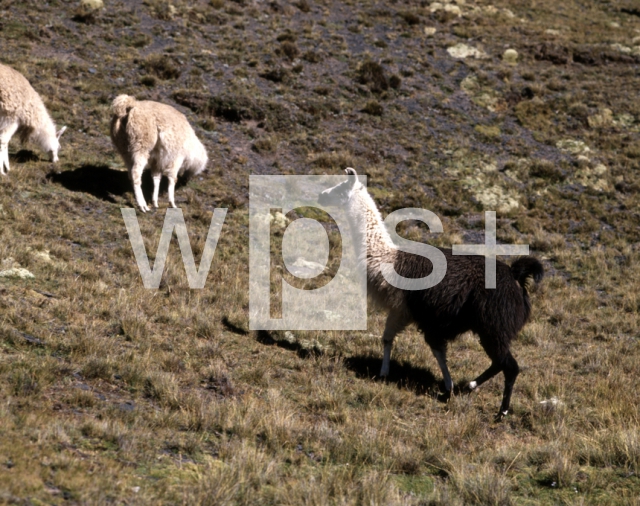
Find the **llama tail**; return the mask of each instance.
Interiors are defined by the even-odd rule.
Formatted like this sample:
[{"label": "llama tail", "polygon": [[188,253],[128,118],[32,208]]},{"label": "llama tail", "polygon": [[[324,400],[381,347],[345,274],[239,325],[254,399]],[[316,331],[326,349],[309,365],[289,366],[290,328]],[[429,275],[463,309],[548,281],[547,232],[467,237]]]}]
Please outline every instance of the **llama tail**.
[{"label": "llama tail", "polygon": [[541,263],[535,257],[525,256],[527,257],[522,257],[513,262],[511,266],[511,272],[516,281],[517,281],[527,293],[534,285],[538,283],[542,280],[544,273],[544,269]]},{"label": "llama tail", "polygon": [[134,107],[137,102],[135,98],[127,95],[118,95],[113,101],[111,107],[111,111],[113,115],[120,118],[126,116],[133,107]]}]

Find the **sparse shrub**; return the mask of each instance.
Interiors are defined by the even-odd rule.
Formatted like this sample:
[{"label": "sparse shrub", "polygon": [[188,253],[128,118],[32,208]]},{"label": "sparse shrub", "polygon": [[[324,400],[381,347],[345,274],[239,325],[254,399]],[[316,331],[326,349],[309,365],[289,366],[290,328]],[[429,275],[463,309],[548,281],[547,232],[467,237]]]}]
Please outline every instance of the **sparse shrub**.
[{"label": "sparse shrub", "polygon": [[485,139],[483,140],[494,141],[500,139],[501,135],[501,129],[497,126],[480,125],[476,125],[473,129]]},{"label": "sparse shrub", "polygon": [[299,51],[295,43],[291,42],[287,40],[281,44],[281,50],[284,54],[289,60],[293,60],[299,55]]},{"label": "sparse shrub", "polygon": [[215,131],[216,127],[216,123],[214,118],[213,117],[209,117],[204,119],[199,122],[200,127],[207,131]]},{"label": "sparse shrub", "polygon": [[153,372],[146,377],[144,384],[144,391],[146,396],[160,403],[160,405],[174,409],[179,408],[179,387],[174,374],[161,372]]},{"label": "sparse shrub", "polygon": [[354,158],[350,153],[342,151],[334,152],[336,151],[328,153],[322,153],[313,159],[312,163],[319,167],[329,169],[344,169],[348,167],[356,165]]},{"label": "sparse shrub", "polygon": [[110,359],[104,357],[96,356],[89,359],[82,369],[81,373],[84,378],[89,379],[93,379],[97,378],[105,380],[111,380],[113,375],[114,365]]},{"label": "sparse shrub", "polygon": [[372,92],[380,93],[389,89],[389,82],[385,70],[382,65],[371,60],[367,60],[361,64],[357,72],[357,79],[359,83],[367,85]]},{"label": "sparse shrub", "polygon": [[311,8],[307,0],[300,0],[294,4],[295,6],[303,12],[307,13],[311,11]]},{"label": "sparse shrub", "polygon": [[308,50],[302,55],[302,59],[310,63],[317,63],[323,60],[321,56],[320,53],[316,52],[317,51]]},{"label": "sparse shrub", "polygon": [[266,79],[275,83],[283,83],[289,80],[290,75],[288,71],[282,67],[278,67],[259,74],[262,78]]},{"label": "sparse shrub", "polygon": [[144,70],[164,80],[172,79],[176,79],[180,76],[181,72],[179,65],[175,58],[168,55],[162,55],[156,54],[154,55],[150,55],[141,65]]},{"label": "sparse shrub", "polygon": [[152,15],[160,20],[169,21],[174,19],[178,12],[175,6],[167,0],[145,0],[143,3],[149,7]]},{"label": "sparse shrub", "polygon": [[624,153],[628,158],[635,159],[640,159],[640,142],[635,142],[637,143],[632,144],[625,149]]},{"label": "sparse shrub", "polygon": [[420,19],[419,15],[414,12],[410,11],[404,11],[406,12],[401,12],[399,15],[404,21],[406,23],[411,26],[412,26],[416,25],[420,23]]},{"label": "sparse shrub", "polygon": [[398,75],[394,74],[390,76],[389,80],[389,84],[391,88],[396,89],[400,88],[402,81],[402,80]]},{"label": "sparse shrub", "polygon": [[565,176],[561,169],[555,163],[545,160],[535,160],[529,170],[529,175],[533,177],[539,177],[553,182],[564,181]]},{"label": "sparse shrub", "polygon": [[281,43],[286,42],[295,42],[297,39],[297,35],[293,32],[287,30],[283,33],[277,36],[276,40]]},{"label": "sparse shrub", "polygon": [[143,85],[149,87],[154,87],[157,83],[157,79],[155,76],[151,75],[141,76],[140,83]]},{"label": "sparse shrub", "polygon": [[150,44],[152,40],[150,36],[144,33],[135,33],[135,34],[123,38],[124,44],[131,47],[140,48],[144,47]]},{"label": "sparse shrub", "polygon": [[41,390],[41,384],[38,380],[37,374],[33,371],[28,370],[24,368],[19,368],[13,372],[9,378],[9,382],[12,395],[19,396],[27,396],[39,393]]},{"label": "sparse shrub", "polygon": [[277,144],[277,139],[273,136],[264,136],[256,139],[252,145],[252,149],[258,153],[269,152],[274,152],[277,148],[278,142]]},{"label": "sparse shrub", "polygon": [[368,114],[375,116],[381,116],[383,113],[383,108],[381,104],[376,100],[371,100],[365,105],[362,111]]}]

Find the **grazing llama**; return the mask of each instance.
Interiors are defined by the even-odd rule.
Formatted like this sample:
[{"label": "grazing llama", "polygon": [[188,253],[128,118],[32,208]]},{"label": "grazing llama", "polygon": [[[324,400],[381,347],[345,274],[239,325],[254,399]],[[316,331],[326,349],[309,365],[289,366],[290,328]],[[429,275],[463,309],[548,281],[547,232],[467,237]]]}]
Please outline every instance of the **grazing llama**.
[{"label": "grazing llama", "polygon": [[368,293],[377,304],[389,311],[383,336],[384,354],[380,375],[385,378],[389,373],[390,358],[394,337],[411,323],[416,323],[435,356],[443,375],[447,395],[451,394],[453,384],[446,362],[447,344],[469,329],[479,335],[481,344],[491,361],[489,368],[468,384],[468,390],[472,391],[500,372],[504,373],[505,385],[498,418],[507,414],[514,384],[519,371],[518,364],[510,351],[510,344],[529,318],[531,309],[528,288],[543,277],[543,266],[533,257],[523,257],[508,265],[497,260],[496,269],[496,289],[485,289],[485,259],[480,256],[453,256],[450,249],[440,249],[447,261],[447,272],[440,283],[428,289],[412,291],[399,289],[389,284],[382,275],[382,264],[391,263],[398,275],[408,278],[420,278],[429,275],[434,267],[427,258],[400,251],[391,240],[374,201],[360,182],[354,169],[347,168],[348,180],[321,193],[318,200],[320,204],[345,206],[354,231],[365,231],[366,237],[354,237],[360,259],[366,263]]},{"label": "grazing llama", "polygon": [[169,182],[168,189],[168,197],[171,207],[175,208],[174,192],[178,176],[184,173],[189,177],[197,175],[204,170],[207,162],[207,153],[184,115],[171,106],[151,101],[138,101],[134,98],[126,95],[120,95],[114,99],[111,108],[112,115],[110,131],[112,142],[124,160],[133,184],[136,202],[142,212],[149,210],[143,195],[141,185],[142,174],[147,165],[151,171],[153,182],[153,206],[157,209],[160,183],[162,175],[167,176]]},{"label": "grazing llama", "polygon": [[20,140],[23,144],[29,140],[50,155],[52,162],[58,162],[58,152],[60,148],[59,139],[67,127],[63,127],[57,132],[41,98],[22,74],[7,66],[0,64],[0,174],[5,175],[10,171],[8,146],[13,134],[18,133]]}]

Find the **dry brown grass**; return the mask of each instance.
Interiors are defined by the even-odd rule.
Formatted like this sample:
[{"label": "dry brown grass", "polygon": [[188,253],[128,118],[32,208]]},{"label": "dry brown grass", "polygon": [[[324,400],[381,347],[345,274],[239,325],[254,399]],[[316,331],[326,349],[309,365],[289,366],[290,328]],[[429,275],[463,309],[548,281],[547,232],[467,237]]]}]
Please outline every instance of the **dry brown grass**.
[{"label": "dry brown grass", "polygon": [[[640,116],[635,57],[610,45],[633,46],[640,22],[623,3],[494,2],[494,8],[467,0],[462,16],[407,4],[282,2],[278,3],[153,1],[109,5],[84,22],[74,21],[76,4],[61,2],[0,3],[2,60],[25,74],[42,94],[56,122],[70,127],[63,139],[60,166],[50,165],[41,155],[11,144],[12,172],[0,181],[0,270],[17,264],[35,274],[32,280],[0,280],[0,503],[93,504],[636,504],[640,495],[639,330],[640,231],[638,227]],[[439,403],[440,377],[435,359],[414,329],[397,338],[389,382],[377,382],[384,315],[372,311],[367,332],[248,332],[248,174],[336,173],[349,164],[368,175],[371,192],[385,214],[401,207],[426,207],[441,216],[446,233],[428,239],[439,245],[482,240],[482,210],[502,194],[514,199],[518,207],[498,214],[498,239],[506,243],[528,243],[547,268],[547,278],[533,296],[534,316],[513,347],[523,371],[514,390],[513,413],[501,424],[492,421],[502,388],[498,377],[471,396],[455,395],[448,404]],[[208,172],[176,191],[199,260],[214,207],[229,207],[205,290],[189,290],[177,245],[173,243],[160,289],[143,289],[119,209],[134,206],[129,181],[108,139],[108,103],[120,92],[180,105],[198,130],[212,158]],[[476,337],[464,334],[450,349],[450,364],[456,384],[472,379],[487,363]],[[154,257],[165,210],[138,217],[150,258]],[[454,61],[445,48],[481,37],[489,59]],[[500,58],[506,45],[519,51],[518,66],[506,66]],[[424,228],[408,223],[401,232],[413,240],[427,239]],[[424,35],[424,26],[438,27],[435,36]]]}]

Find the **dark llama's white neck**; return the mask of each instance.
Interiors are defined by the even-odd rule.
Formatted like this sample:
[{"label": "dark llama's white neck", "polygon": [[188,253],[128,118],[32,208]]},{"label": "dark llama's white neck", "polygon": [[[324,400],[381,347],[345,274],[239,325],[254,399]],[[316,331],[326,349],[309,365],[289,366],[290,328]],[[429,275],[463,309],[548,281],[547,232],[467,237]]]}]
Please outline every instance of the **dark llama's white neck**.
[{"label": "dark llama's white neck", "polygon": [[367,270],[374,266],[379,267],[379,263],[375,260],[383,257],[387,259],[395,254],[396,248],[391,239],[375,203],[364,187],[357,190],[349,201],[349,218],[351,222],[358,258],[362,261],[367,260]]}]

